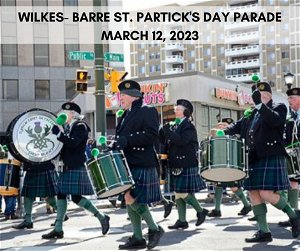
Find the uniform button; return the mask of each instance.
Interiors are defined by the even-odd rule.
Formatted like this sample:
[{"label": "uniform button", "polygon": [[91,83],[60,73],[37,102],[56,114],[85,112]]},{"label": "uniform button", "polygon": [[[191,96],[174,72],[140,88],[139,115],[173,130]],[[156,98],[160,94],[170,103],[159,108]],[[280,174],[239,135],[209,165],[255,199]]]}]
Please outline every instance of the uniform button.
[{"label": "uniform button", "polygon": [[133,147],[133,150],[136,150],[136,147]]},{"label": "uniform button", "polygon": [[139,134],[139,132],[136,132],[136,134]]},{"label": "uniform button", "polygon": [[143,131],[143,134],[145,134],[145,131]]},{"label": "uniform button", "polygon": [[140,150],[140,148],[137,148],[137,150]]},{"label": "uniform button", "polygon": [[144,148],[141,148],[142,151],[144,151]]},{"label": "uniform button", "polygon": [[116,136],[116,138],[119,138],[119,136]]},{"label": "uniform button", "polygon": [[185,156],[182,157],[185,158]]},{"label": "uniform button", "polygon": [[270,145],[269,141],[268,143],[267,141],[267,145]]},{"label": "uniform button", "polygon": [[130,136],[133,136],[133,134],[130,134]]},{"label": "uniform button", "polygon": [[276,139],[274,142],[275,143],[277,143]]},{"label": "uniform button", "polygon": [[272,146],[273,146],[273,143],[269,144]]},{"label": "uniform button", "polygon": [[177,159],[180,157],[176,156],[176,160]]}]

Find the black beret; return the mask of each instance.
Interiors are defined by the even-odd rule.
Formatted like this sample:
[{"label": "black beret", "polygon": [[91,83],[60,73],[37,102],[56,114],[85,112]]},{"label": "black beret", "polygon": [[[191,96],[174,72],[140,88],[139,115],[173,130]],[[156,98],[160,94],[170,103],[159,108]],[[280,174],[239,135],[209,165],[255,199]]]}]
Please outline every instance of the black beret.
[{"label": "black beret", "polygon": [[119,91],[124,94],[135,97],[142,97],[143,95],[140,90],[141,90],[140,84],[135,81],[131,80],[124,80],[126,81],[122,81],[118,86]]},{"label": "black beret", "polygon": [[67,102],[63,104],[62,107],[63,110],[67,110],[74,111],[80,114],[81,114],[81,108],[75,103],[71,102]]},{"label": "black beret", "polygon": [[267,92],[272,93],[271,86],[270,87],[269,83],[265,82],[259,82],[258,84],[257,82],[257,87],[259,91],[263,91]]},{"label": "black beret", "polygon": [[187,100],[183,99],[178,99],[176,103],[176,105],[180,105],[183,106],[191,112],[189,113],[193,113],[193,106],[191,102]]},{"label": "black beret", "polygon": [[228,117],[229,118],[222,118],[221,122],[228,123],[229,124],[234,123],[234,120],[233,119]]},{"label": "black beret", "polygon": [[293,95],[297,96],[300,96],[300,88],[294,88],[287,90],[287,96],[295,96]]}]

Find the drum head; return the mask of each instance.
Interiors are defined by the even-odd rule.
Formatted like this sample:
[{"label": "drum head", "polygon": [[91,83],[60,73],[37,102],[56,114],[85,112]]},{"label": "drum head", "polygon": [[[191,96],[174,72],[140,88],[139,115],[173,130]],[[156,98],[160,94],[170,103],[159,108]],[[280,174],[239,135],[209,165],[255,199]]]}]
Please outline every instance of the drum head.
[{"label": "drum head", "polygon": [[45,110],[39,109],[32,109],[16,117],[10,124],[7,130],[7,133],[9,137],[9,150],[13,156],[17,159],[21,161],[39,163],[49,161],[54,158],[59,154],[62,147],[62,143],[58,141],[56,135],[52,134],[51,131],[52,126],[55,124],[56,116],[52,113]]}]

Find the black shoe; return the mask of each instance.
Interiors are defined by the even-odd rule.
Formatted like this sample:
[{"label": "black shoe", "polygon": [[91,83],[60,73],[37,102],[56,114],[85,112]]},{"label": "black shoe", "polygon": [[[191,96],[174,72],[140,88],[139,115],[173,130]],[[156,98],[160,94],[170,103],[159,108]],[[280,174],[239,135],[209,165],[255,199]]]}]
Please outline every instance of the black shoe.
[{"label": "black shoe", "polygon": [[203,210],[202,212],[198,212],[197,214],[197,218],[198,218],[195,225],[197,226],[201,225],[204,221],[206,217],[206,215],[207,215],[209,211],[207,209],[203,209]]},{"label": "black shoe", "polygon": [[100,221],[101,223],[102,230],[102,234],[105,235],[108,231],[110,227],[110,222],[109,224],[110,218],[110,217],[106,215],[105,214],[105,218]]},{"label": "black shoe", "polygon": [[297,217],[293,219],[290,219],[291,224],[292,228],[292,234],[293,238],[297,238],[299,236],[300,232],[300,212],[299,210],[295,210]]},{"label": "black shoe", "polygon": [[207,216],[212,217],[221,217],[221,211],[220,210],[216,210],[214,209],[210,211],[207,215]]},{"label": "black shoe", "polygon": [[254,234],[252,238],[246,238],[245,241],[250,243],[255,242],[271,242],[272,240],[272,236],[270,232],[265,233],[260,230]]},{"label": "black shoe", "polygon": [[168,204],[164,206],[164,218],[167,218],[170,214],[172,210],[172,208],[174,204],[175,203],[172,202],[168,203]]},{"label": "black shoe", "polygon": [[148,235],[148,243],[147,248],[150,249],[151,249],[158,245],[159,242],[161,237],[162,237],[164,233],[164,229],[160,226],[157,227],[160,229],[156,230],[150,230],[149,228]]},{"label": "black shoe", "polygon": [[138,239],[133,236],[131,237],[129,237],[129,238],[125,244],[119,245],[119,249],[123,250],[134,249],[142,249],[146,248],[146,240],[144,239],[138,240],[140,239]]},{"label": "black shoe", "polygon": [[278,226],[283,227],[288,227],[292,226],[290,220],[286,220],[288,221],[283,221],[278,223]]},{"label": "black shoe", "polygon": [[60,239],[64,237],[64,232],[62,231],[56,232],[58,231],[53,230],[47,234],[42,235],[42,238],[45,239],[56,239],[54,238]]},{"label": "black shoe", "polygon": [[12,220],[19,219],[19,218],[14,212],[12,215],[11,213],[11,218]]},{"label": "black shoe", "polygon": [[248,221],[257,221],[257,220],[256,216],[255,216],[248,218]]},{"label": "black shoe", "polygon": [[[67,214],[66,214],[64,218],[64,222],[68,220],[69,218]],[[56,221],[55,219],[54,223],[53,223],[49,226],[55,226],[56,222]]]},{"label": "black shoe", "polygon": [[168,226],[169,229],[178,229],[182,228],[180,229],[185,229],[189,227],[189,226],[188,222],[184,221],[186,222],[182,222],[179,220],[177,220],[175,224],[171,226]]},{"label": "black shoe", "polygon": [[247,215],[251,210],[252,212],[252,206],[250,205],[246,207],[244,206],[240,212],[239,211],[238,215],[243,216]]},{"label": "black shoe", "polygon": [[27,228],[28,229],[32,229],[33,227],[33,223],[31,223],[33,222],[29,223],[25,221],[23,221],[23,222],[17,225],[12,226],[13,228],[18,229],[23,229]]}]

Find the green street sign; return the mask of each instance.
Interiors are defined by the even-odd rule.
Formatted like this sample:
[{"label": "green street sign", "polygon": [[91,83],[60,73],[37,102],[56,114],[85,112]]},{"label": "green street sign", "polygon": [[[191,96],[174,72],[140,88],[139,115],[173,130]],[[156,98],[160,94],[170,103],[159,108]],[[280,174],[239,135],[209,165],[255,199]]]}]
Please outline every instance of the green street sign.
[{"label": "green street sign", "polygon": [[95,60],[95,54],[94,52],[84,51],[69,51],[68,56],[69,60]]},{"label": "green street sign", "polygon": [[104,54],[104,58],[106,62],[124,62],[124,54],[112,53],[108,53],[108,52]]}]

